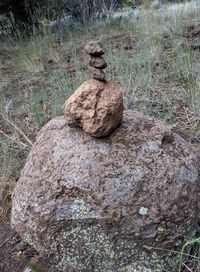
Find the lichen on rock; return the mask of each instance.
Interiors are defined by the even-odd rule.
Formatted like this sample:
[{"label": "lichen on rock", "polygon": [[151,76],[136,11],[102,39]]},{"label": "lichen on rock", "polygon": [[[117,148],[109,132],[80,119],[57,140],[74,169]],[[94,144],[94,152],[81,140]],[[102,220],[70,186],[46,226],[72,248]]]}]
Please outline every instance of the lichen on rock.
[{"label": "lichen on rock", "polygon": [[59,265],[58,271],[78,272],[95,271],[100,272],[161,271],[166,267],[172,271],[176,272],[179,257],[169,254],[168,250],[180,248],[184,238],[194,234],[197,227],[197,220],[199,197],[199,160],[191,145],[179,136],[172,132],[168,125],[158,120],[133,111],[125,111],[121,124],[107,138],[96,138],[92,137],[77,127],[71,125],[67,115],[55,118],[42,128],[32,149],[12,195],[12,215],[11,222],[14,229],[24,238],[31,237],[31,242],[36,250],[45,255],[50,255]]}]

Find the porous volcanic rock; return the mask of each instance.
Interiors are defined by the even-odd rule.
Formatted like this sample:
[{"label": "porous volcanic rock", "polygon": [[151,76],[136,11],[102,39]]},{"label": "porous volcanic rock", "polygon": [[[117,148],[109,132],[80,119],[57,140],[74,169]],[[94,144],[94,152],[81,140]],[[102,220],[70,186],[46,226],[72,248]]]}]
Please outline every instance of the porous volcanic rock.
[{"label": "porous volcanic rock", "polygon": [[120,123],[122,119],[123,113],[123,96],[121,88],[118,85],[111,81],[103,82],[96,80],[92,79],[83,83],[70,97],[66,102],[64,111],[66,115],[70,117],[73,125],[80,127],[86,132],[93,136],[97,137],[101,137],[106,136],[112,132]]},{"label": "porous volcanic rock", "polygon": [[168,126],[160,121],[132,111],[126,111],[121,125],[109,136],[105,138],[93,138],[79,128],[69,126],[69,120],[64,116],[55,118],[42,128],[32,149],[12,195],[12,227],[40,253],[49,255],[59,263],[55,271],[80,272],[97,271],[102,272],[135,271],[139,272],[150,271],[164,271],[167,262],[167,271],[177,271],[176,259],[179,263],[180,257],[169,255],[165,249],[174,249],[177,245],[181,246],[181,242],[184,237],[194,235],[196,229],[199,197],[198,166],[198,159],[191,146],[183,139],[172,132]]}]

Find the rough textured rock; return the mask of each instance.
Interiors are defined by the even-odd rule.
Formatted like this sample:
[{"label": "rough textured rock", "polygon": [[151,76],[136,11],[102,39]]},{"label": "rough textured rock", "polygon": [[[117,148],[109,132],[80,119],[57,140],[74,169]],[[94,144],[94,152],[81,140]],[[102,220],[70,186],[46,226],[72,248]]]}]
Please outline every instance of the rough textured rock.
[{"label": "rough textured rock", "polygon": [[[12,225],[18,233],[44,255],[48,254],[60,264],[54,271],[65,271],[70,272],[85,271],[113,272],[126,271],[163,271],[167,262],[167,271],[177,271],[176,261],[180,261],[180,256],[174,257],[170,256],[165,249],[170,249],[178,245],[185,236],[194,234],[196,227],[196,217],[198,213],[199,190],[197,157],[190,144],[177,135],[172,133],[169,127],[160,121],[143,115],[137,112],[127,111],[124,115],[122,124],[107,138],[94,138],[85,133],[81,129],[69,126],[66,117],[62,116],[51,120],[40,132],[30,154],[12,195]],[[150,247],[162,248],[158,252]],[[161,257],[162,253],[167,255]]]},{"label": "rough textured rock", "polygon": [[90,41],[85,47],[86,52],[89,54],[90,58],[89,66],[88,67],[90,71],[92,74],[92,78],[97,80],[104,81],[105,81],[105,74],[102,70],[106,68],[107,67],[107,63],[106,62],[102,56],[105,52],[100,42],[98,41]]},{"label": "rough textured rock", "polygon": [[200,160],[200,130],[195,132],[194,132],[191,137],[191,142],[193,146],[193,147],[195,150],[199,155],[199,162]]},{"label": "rough textured rock", "polygon": [[191,141],[194,142],[200,143],[200,130],[198,131],[197,131],[192,134]]},{"label": "rough textured rock", "polygon": [[85,131],[93,136],[98,137],[106,136],[112,132],[120,123],[122,119],[123,111],[123,95],[120,87],[113,82],[101,82],[93,79],[85,82],[72,94],[65,104],[65,114],[71,118],[73,125],[81,127]]},{"label": "rough textured rock", "polygon": [[101,57],[92,57],[90,60],[89,66],[90,65],[92,67],[103,69],[107,67],[107,64],[105,60]]},{"label": "rough textured rock", "polygon": [[92,78],[100,81],[105,81],[106,76],[105,75],[104,71],[101,70],[94,67],[88,66],[88,68],[92,75]]},{"label": "rough textured rock", "polygon": [[90,41],[90,43],[89,41],[85,47],[86,52],[90,55],[95,56],[100,56],[104,54],[105,52],[105,51],[102,47],[101,43],[98,41]]}]

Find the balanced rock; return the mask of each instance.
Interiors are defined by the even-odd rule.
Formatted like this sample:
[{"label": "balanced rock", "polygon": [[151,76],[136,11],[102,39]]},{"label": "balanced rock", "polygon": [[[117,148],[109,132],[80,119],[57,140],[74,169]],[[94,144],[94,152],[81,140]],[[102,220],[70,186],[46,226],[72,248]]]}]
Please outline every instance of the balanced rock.
[{"label": "balanced rock", "polygon": [[[55,118],[42,128],[32,149],[12,195],[12,210],[11,219],[12,227],[41,254],[50,256],[59,265],[52,271],[83,272],[89,271],[106,272],[120,272],[135,271],[139,272],[178,271],[177,264],[180,260],[180,256],[174,255],[171,249],[179,251],[184,237],[191,237],[197,228],[197,224],[199,196],[199,179],[198,175],[199,163],[197,156],[189,143],[171,131],[169,126],[158,120],[133,111],[125,111],[122,123],[108,138],[98,138],[90,137],[80,129],[69,126],[69,120],[64,116]],[[91,116],[96,114],[91,109]]]},{"label": "balanced rock", "polygon": [[104,54],[105,52],[105,51],[102,47],[101,43],[98,41],[90,41],[90,43],[89,41],[85,47],[86,52],[90,55],[95,56],[100,56]]},{"label": "balanced rock", "polygon": [[85,47],[86,52],[89,54],[90,58],[89,67],[88,67],[90,71],[92,74],[92,78],[101,81],[105,81],[105,74],[102,70],[106,68],[107,67],[107,63],[106,62],[102,56],[105,52],[100,42],[98,41],[90,41]]},{"label": "balanced rock", "polygon": [[121,88],[115,83],[110,81],[104,82],[92,79],[85,82],[76,90],[66,102],[64,111],[65,111],[66,116],[70,117],[72,125],[78,126],[91,135],[97,137],[101,137],[106,136],[112,132],[120,123],[122,119],[123,111],[123,97]]},{"label": "balanced rock", "polygon": [[91,73],[92,73],[92,78],[100,81],[105,81],[105,75],[104,71],[103,71],[100,69],[94,68],[96,67],[89,66],[88,68]]},{"label": "balanced rock", "polygon": [[91,57],[91,59],[89,64],[92,68],[93,67],[100,69],[103,69],[107,67],[107,64],[105,60],[101,57]]}]

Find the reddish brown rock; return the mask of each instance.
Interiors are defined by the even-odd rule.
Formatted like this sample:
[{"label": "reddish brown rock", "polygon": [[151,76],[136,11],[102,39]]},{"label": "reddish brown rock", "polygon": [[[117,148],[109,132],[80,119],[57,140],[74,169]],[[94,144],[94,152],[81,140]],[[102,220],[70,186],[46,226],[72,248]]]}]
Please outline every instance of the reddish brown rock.
[{"label": "reddish brown rock", "polygon": [[80,127],[86,132],[93,136],[98,137],[106,136],[110,134],[120,123],[122,119],[123,113],[123,97],[121,88],[113,82],[104,82],[98,81],[93,79],[85,82],[78,88],[66,102],[65,107],[65,114],[70,117],[70,118],[76,126]]}]

